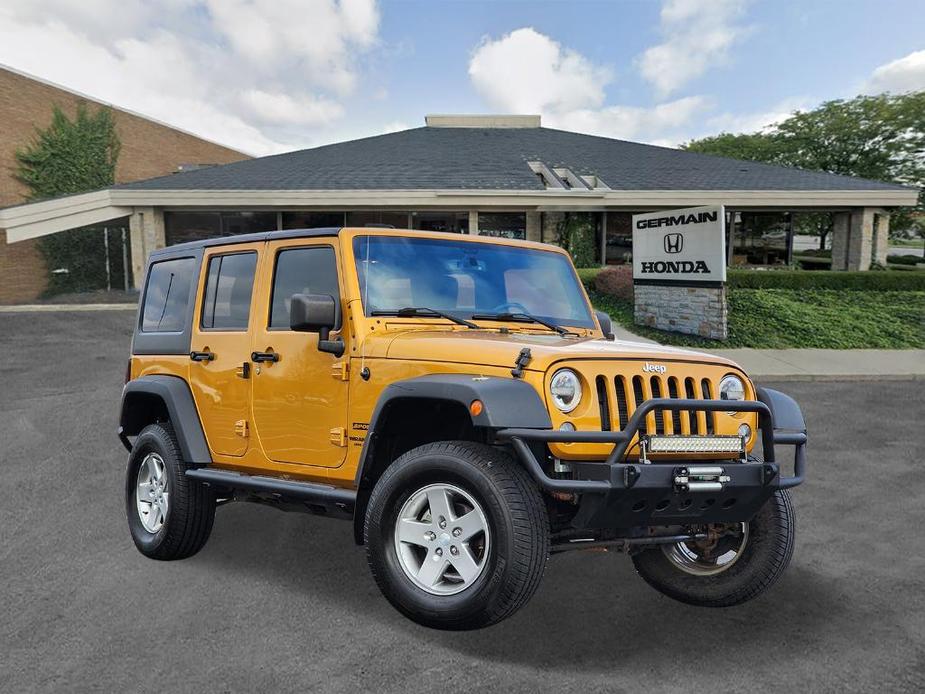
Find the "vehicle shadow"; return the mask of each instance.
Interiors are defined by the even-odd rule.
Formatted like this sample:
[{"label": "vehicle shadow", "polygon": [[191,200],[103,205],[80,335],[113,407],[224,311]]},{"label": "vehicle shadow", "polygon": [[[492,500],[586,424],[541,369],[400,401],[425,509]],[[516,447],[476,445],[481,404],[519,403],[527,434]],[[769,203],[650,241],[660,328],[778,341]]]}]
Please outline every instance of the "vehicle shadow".
[{"label": "vehicle shadow", "polygon": [[716,609],[690,607],[662,597],[637,576],[628,557],[613,553],[576,552],[551,557],[541,588],[528,605],[511,618],[491,628],[472,632],[444,632],[421,627],[400,616],[381,596],[368,571],[363,550],[353,545],[351,525],[342,521],[276,512],[239,503],[220,510],[213,539],[193,561],[232,583],[246,575],[299,592],[312,605],[332,605],[354,624],[375,622],[377,628],[397,633],[412,648],[436,644],[455,652],[488,661],[525,665],[539,669],[563,667],[610,671],[632,659],[634,668],[703,659],[706,650],[734,652],[765,660],[803,655],[845,625],[857,622],[849,602],[835,596],[824,577],[795,561],[781,581],[766,595],[736,608]]}]

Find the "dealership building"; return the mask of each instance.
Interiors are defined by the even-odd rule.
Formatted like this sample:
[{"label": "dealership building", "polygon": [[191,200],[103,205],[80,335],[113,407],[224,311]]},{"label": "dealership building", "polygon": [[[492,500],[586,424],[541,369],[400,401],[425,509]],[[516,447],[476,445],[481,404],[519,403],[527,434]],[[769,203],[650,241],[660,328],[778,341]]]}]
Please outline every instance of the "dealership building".
[{"label": "dealership building", "polygon": [[589,213],[596,230],[596,261],[602,264],[627,261],[632,257],[632,214],[703,205],[725,205],[729,265],[773,265],[791,262],[793,250],[793,214],[818,211],[833,212],[832,269],[863,270],[886,260],[890,209],[916,204],[917,189],[875,181],[724,158],[541,127],[540,116],[427,116],[425,127],[277,155],[194,169],[87,193],[0,209],[0,227],[10,245],[77,227],[127,221],[130,230],[132,271],[137,281],[150,251],[184,241],[246,232],[307,227],[385,225],[451,233],[493,235],[552,242],[568,213]]}]

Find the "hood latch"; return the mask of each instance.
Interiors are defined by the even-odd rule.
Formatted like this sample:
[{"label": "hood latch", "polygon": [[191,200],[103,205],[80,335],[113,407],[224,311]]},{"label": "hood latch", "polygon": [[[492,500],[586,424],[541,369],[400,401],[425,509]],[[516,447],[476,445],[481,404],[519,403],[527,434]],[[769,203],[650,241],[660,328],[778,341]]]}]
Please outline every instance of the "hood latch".
[{"label": "hood latch", "polygon": [[532,358],[531,352],[529,348],[522,348],[519,354],[515,361],[515,367],[511,371],[511,375],[515,378],[519,378],[522,376],[523,370],[529,363]]}]

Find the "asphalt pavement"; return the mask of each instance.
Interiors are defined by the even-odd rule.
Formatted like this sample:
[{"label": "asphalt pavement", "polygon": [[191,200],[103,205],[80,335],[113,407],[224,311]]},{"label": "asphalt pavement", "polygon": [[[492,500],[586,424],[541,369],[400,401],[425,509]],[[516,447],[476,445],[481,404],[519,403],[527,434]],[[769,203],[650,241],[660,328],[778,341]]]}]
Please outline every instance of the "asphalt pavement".
[{"label": "asphalt pavement", "polygon": [[181,562],[153,562],[135,551],[126,528],[123,497],[125,453],[113,434],[130,338],[131,313],[110,311],[0,315],[0,691],[473,691],[639,692],[924,691],[925,687],[925,489],[922,382],[799,382],[780,385],[802,403],[810,429],[809,482],[794,492],[798,541],[792,565],[775,589],[747,605],[726,609],[693,608],[676,603],[648,589],[622,554],[584,552],[553,556],[540,590],[529,605],[504,623],[478,632],[448,633],[424,629],[399,616],[378,594],[348,523],[238,503],[219,508],[211,540],[198,556]]}]

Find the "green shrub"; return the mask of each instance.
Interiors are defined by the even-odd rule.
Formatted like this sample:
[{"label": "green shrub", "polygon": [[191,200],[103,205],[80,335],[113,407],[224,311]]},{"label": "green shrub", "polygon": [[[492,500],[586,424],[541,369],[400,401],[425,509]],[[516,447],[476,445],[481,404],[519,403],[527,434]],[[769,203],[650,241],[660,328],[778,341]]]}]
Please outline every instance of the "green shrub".
[{"label": "green shrub", "polygon": [[595,240],[595,226],[590,213],[568,213],[564,221],[558,227],[558,244],[570,254],[576,267],[588,267],[594,264],[596,255]]},{"label": "green shrub", "polygon": [[577,272],[581,281],[589,290],[593,288],[596,276],[603,270],[603,268],[597,267],[588,267],[584,268],[577,268]]},{"label": "green shrub", "polygon": [[872,272],[816,271],[810,272],[795,270],[758,271],[754,270],[729,270],[727,274],[729,288],[752,289],[817,289],[883,291],[925,291],[925,273],[913,272]]},{"label": "green shrub", "polygon": [[729,312],[729,339],[723,343],[692,335],[661,331],[634,324],[632,302],[592,292],[591,298],[595,308],[606,311],[614,321],[635,334],[652,339],[662,344],[709,349],[742,347],[755,348],[904,349],[925,347],[925,292],[868,292],[832,290],[732,289],[728,292]]},{"label": "green shrub", "polygon": [[925,262],[922,256],[913,254],[905,254],[901,255],[890,255],[888,258],[888,264],[914,265]]},{"label": "green shrub", "polygon": [[604,269],[596,275],[593,285],[595,291],[602,294],[614,296],[627,301],[633,301],[634,297],[633,280],[633,269],[631,265],[614,265]]}]

